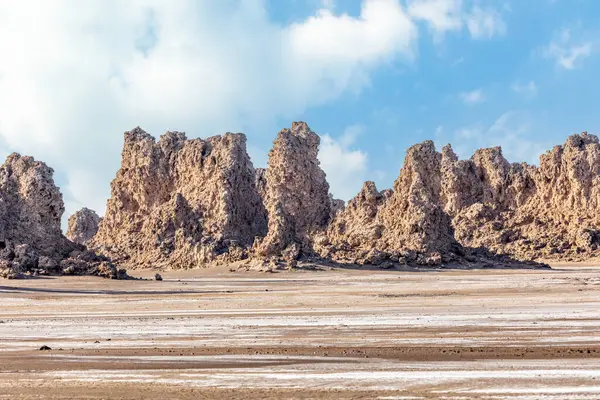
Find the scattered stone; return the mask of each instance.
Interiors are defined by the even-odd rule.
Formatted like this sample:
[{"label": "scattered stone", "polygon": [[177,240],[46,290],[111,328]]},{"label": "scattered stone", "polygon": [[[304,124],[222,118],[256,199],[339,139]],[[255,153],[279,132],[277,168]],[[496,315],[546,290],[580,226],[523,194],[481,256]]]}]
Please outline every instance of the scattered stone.
[{"label": "scattered stone", "polygon": [[162,276],[158,273],[156,273],[154,278],[155,278],[156,281],[161,281],[163,280]]},{"label": "scattered stone", "polygon": [[41,346],[39,350],[42,351],[46,351],[53,350],[48,346],[44,345],[42,346]]}]

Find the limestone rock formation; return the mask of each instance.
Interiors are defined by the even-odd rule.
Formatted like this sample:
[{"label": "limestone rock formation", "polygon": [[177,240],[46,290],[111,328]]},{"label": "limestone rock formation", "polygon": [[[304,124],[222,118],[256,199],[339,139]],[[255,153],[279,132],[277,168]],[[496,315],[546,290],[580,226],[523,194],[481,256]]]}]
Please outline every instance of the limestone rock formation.
[{"label": "limestone rock formation", "polygon": [[68,228],[66,236],[69,240],[82,245],[86,245],[90,239],[94,237],[98,230],[98,226],[101,218],[97,214],[95,211],[84,207],[71,216],[68,221]]},{"label": "limestone rock formation", "polygon": [[431,264],[474,260],[481,262],[499,260],[492,254],[505,255],[521,260],[581,260],[600,256],[600,146],[597,136],[583,134],[570,136],[563,146],[557,146],[541,157],[539,167],[518,163],[508,163],[499,147],[477,150],[469,160],[460,160],[448,144],[439,154],[430,140],[414,146],[407,151],[404,166],[389,198],[376,190],[373,183],[367,183],[357,197],[351,201],[346,209],[333,220],[328,229],[321,253],[345,261],[364,263],[380,262],[385,259],[416,259],[417,263]]},{"label": "limestone rock formation", "polygon": [[84,247],[69,241],[61,232],[61,218],[64,211],[64,205],[61,193],[54,183],[53,170],[45,164],[30,157],[12,153],[0,168],[0,277],[14,278],[42,274],[86,274],[117,278],[126,277],[126,273],[118,269],[107,259],[86,251]]},{"label": "limestone rock formation", "polygon": [[377,217],[381,207],[390,196],[392,191],[378,191],[374,182],[368,181],[363,186],[358,195],[348,202],[347,206],[333,218],[327,229],[327,243],[332,244],[330,248],[324,247],[322,255],[327,258],[335,257],[340,261],[345,261],[355,263],[366,263],[367,254],[372,250],[374,245],[382,237],[383,225]]},{"label": "limestone rock formation", "polygon": [[118,270],[113,262],[129,267],[162,268],[185,268],[237,262],[249,265],[297,265],[298,260],[391,266],[405,264],[487,266],[513,266],[538,265],[514,260],[546,259],[581,260],[600,255],[600,143],[597,137],[586,133],[570,136],[564,145],[556,147],[541,157],[539,167],[507,162],[499,147],[478,150],[469,160],[459,160],[449,144],[438,153],[430,140],[409,148],[399,176],[391,190],[378,191],[373,182],[366,182],[358,195],[346,204],[329,194],[329,186],[317,158],[320,139],[303,121],[279,132],[271,150],[267,169],[254,169],[246,150],[246,137],[241,133],[189,140],[181,132],[166,132],[158,141],[138,127],[126,133],[121,167],[111,185],[112,194],[103,220],[92,211],[84,208],[69,219],[68,239],[60,232],[60,219],[64,211],[62,196],[54,184],[52,169],[30,158],[12,154],[0,169],[0,276],[14,277],[35,274],[93,274],[115,278],[126,277],[124,270]]},{"label": "limestone rock formation", "polygon": [[333,220],[333,218],[344,210],[346,205],[344,200],[334,198],[332,194],[329,194],[330,211],[330,215],[329,220]]},{"label": "limestone rock formation", "polygon": [[264,236],[266,232],[266,212],[255,183],[256,173],[246,151],[246,137],[242,134],[227,134],[206,139],[187,140],[185,134],[178,132],[167,132],[157,141],[139,127],[125,133],[125,142],[122,154],[122,165],[111,185],[112,195],[107,204],[106,213],[90,246],[125,265],[132,267],[165,268],[187,268],[248,257],[246,248],[252,245],[256,236]]},{"label": "limestone rock formation", "polygon": [[330,220],[332,204],[329,195],[329,185],[317,159],[320,139],[304,122],[294,122],[291,129],[284,129],[279,133],[269,154],[268,167],[264,175],[264,203],[268,213],[268,232],[266,236],[256,248],[258,255],[267,257],[279,255],[291,245],[296,258],[300,253],[313,254],[313,235],[326,228]]},{"label": "limestone rock formation", "polygon": [[436,152],[433,142],[427,141],[408,149],[404,165],[392,191],[378,192],[373,182],[366,182],[361,191],[331,223],[327,233],[328,241],[331,245],[325,255],[341,261],[363,264],[380,264],[386,260],[403,263],[436,264],[454,261],[464,253],[461,247],[454,239],[450,216],[440,206],[441,186],[441,154]]},{"label": "limestone rock formation", "polygon": [[432,141],[426,141],[408,149],[403,167],[398,178],[394,184],[393,194],[383,207],[381,211],[381,220],[385,228],[382,237],[385,248],[395,250],[404,249],[413,251],[423,254],[430,254],[437,258],[444,254],[453,255],[457,250],[457,243],[454,237],[450,217],[440,206],[441,186],[441,155],[435,151],[435,147]]},{"label": "limestone rock formation", "polygon": [[461,183],[447,198],[460,197],[465,200],[458,206],[447,200],[445,207],[452,217],[458,240],[465,245],[476,247],[485,247],[497,253],[505,253],[521,259],[580,260],[600,256],[600,146],[597,136],[584,133],[570,136],[562,146],[555,146],[552,150],[541,156],[539,167],[522,164],[510,164],[503,158],[500,148],[479,150],[470,160],[461,162],[469,166],[466,173],[454,174],[455,179],[468,180],[469,184]]},{"label": "limestone rock formation", "polygon": [[[359,194],[345,206],[344,202],[333,198],[318,159],[319,137],[302,121],[279,133],[269,154],[268,169],[254,169],[246,151],[245,135],[230,133],[205,139],[187,140],[183,133],[169,131],[157,141],[139,128],[126,132],[121,167],[111,185],[112,195],[107,205],[106,215],[89,246],[128,267],[167,268],[185,268],[235,262],[275,266],[283,264],[294,267],[299,259],[365,264],[417,264],[436,265],[452,263],[467,263],[485,266],[511,263],[511,259],[493,256],[484,249],[472,250],[478,240],[465,237],[491,206],[495,209],[490,215],[526,204],[535,191],[535,179],[530,176],[532,167],[508,164],[503,158],[500,149],[481,150],[470,160],[458,160],[449,145],[438,154],[430,140],[411,147],[393,190],[378,191],[373,182],[367,182]],[[593,243],[597,236],[593,230],[579,235],[581,243]]]},{"label": "limestone rock formation", "polygon": [[[378,192],[373,182],[366,182],[359,194],[349,202],[348,206],[332,220],[325,235],[319,242],[321,256],[345,263],[381,265],[409,264],[432,265],[449,264],[467,266],[489,267],[498,265],[519,267],[537,265],[529,262],[519,262],[508,256],[490,253],[486,246],[473,248],[473,243],[465,240],[461,244],[455,235],[455,226],[461,234],[479,234],[473,224],[482,221],[483,216],[492,203],[496,208],[505,210],[523,205],[532,194],[532,181],[527,174],[532,168],[522,165],[510,165],[504,159],[499,148],[483,150],[476,153],[472,160],[460,161],[448,145],[438,154],[432,141],[426,141],[408,149],[404,165],[392,190]],[[469,221],[468,227],[464,222],[465,215],[470,215],[476,210],[481,211]]]}]

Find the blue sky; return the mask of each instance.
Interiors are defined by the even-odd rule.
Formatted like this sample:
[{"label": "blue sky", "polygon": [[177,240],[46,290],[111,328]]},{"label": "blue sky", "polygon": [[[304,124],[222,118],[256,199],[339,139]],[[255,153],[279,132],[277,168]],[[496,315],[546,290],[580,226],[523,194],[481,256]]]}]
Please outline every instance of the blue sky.
[{"label": "blue sky", "polygon": [[[600,38],[600,2],[589,0],[530,0],[488,2],[484,4],[500,10],[506,29],[504,33],[488,38],[476,40],[463,32],[449,32],[436,41],[425,28],[419,40],[417,58],[411,63],[393,62],[378,69],[371,77],[369,86],[356,95],[350,95],[324,106],[308,109],[301,116],[322,132],[337,134],[351,125],[361,126],[361,133],[351,147],[368,153],[369,172],[380,171],[369,175],[382,187],[389,187],[397,176],[406,147],[423,140],[433,139],[439,147],[450,142],[462,158],[470,157],[474,149],[483,146],[505,145],[505,157],[511,161],[536,163],[540,154],[554,145],[563,143],[568,134],[588,130],[592,133],[598,133],[600,118],[595,98],[600,88],[600,79],[596,78],[600,65],[596,52]],[[560,43],[565,32],[569,32],[569,40],[563,44],[568,54],[569,48],[591,44],[590,54],[579,56],[572,65],[563,66],[557,58],[545,53],[552,42]],[[337,1],[335,10],[356,14],[361,1]],[[294,16],[275,5],[272,10],[283,22]],[[507,118],[504,129],[488,132],[503,116]],[[303,15],[309,7],[296,1],[299,15]]]},{"label": "blue sky", "polygon": [[230,131],[246,133],[251,158],[262,167],[277,131],[303,119],[322,137],[321,160],[335,195],[347,200],[358,192],[364,180],[375,180],[380,189],[390,187],[397,176],[408,146],[431,138],[440,147],[450,142],[461,158],[468,158],[476,148],[502,145],[508,160],[534,162],[542,152],[564,142],[567,135],[585,130],[598,134],[600,119],[594,96],[600,92],[600,25],[600,2],[592,0],[229,0],[218,1],[104,0],[75,1],[7,0],[0,3],[0,52],[11,55],[0,62],[0,153],[16,151],[34,156],[54,167],[67,204],[67,215],[84,205],[103,213],[110,182],[119,166],[123,132],[139,125],[157,137],[168,129],[185,131],[189,137],[205,137]]}]

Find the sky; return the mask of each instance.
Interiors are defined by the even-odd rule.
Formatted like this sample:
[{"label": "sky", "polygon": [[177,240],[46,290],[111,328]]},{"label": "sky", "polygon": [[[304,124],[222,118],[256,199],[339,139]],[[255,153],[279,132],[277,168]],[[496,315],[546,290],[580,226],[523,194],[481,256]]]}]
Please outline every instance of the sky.
[{"label": "sky", "polygon": [[138,126],[157,137],[168,130],[184,131],[189,138],[206,137],[227,132],[244,132],[248,138],[248,149],[255,166],[266,166],[268,152],[278,131],[302,120],[321,136],[320,160],[335,196],[349,201],[367,180],[375,181],[379,189],[391,187],[399,172],[407,147],[431,138],[439,148],[450,142],[460,158],[469,158],[476,148],[501,145],[508,161],[536,163],[541,153],[564,141],[567,135],[584,131],[597,134],[600,127],[597,96],[600,91],[600,0],[45,0],[0,0],[0,157],[15,151],[35,157],[53,167],[67,207],[65,218],[85,205],[103,215],[111,181],[119,167],[124,132]]}]

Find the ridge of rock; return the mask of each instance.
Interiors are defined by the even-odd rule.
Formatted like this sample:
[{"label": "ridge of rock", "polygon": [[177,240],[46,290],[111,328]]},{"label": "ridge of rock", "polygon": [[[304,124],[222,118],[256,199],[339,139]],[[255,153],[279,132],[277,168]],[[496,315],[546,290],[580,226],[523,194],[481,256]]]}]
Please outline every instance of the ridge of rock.
[{"label": "ridge of rock", "polygon": [[121,167],[111,185],[112,195],[108,202],[106,215],[91,243],[94,248],[129,267],[183,268],[240,261],[295,265],[298,259],[316,259],[354,264],[409,263],[432,265],[465,263],[485,265],[518,264],[508,256],[524,260],[552,257],[589,257],[597,254],[600,241],[600,220],[596,211],[600,205],[600,145],[596,136],[584,134],[570,136],[565,143],[542,156],[539,167],[507,162],[500,147],[477,150],[469,160],[460,160],[448,144],[439,153],[431,140],[409,147],[402,168],[392,190],[378,191],[373,182],[366,182],[359,194],[346,205],[330,195],[327,179],[318,162],[319,136],[303,122],[296,122],[278,134],[269,153],[268,168],[254,168],[246,151],[246,137],[242,134],[227,134],[206,139],[189,139],[181,132],[166,132],[158,141],[138,127],[126,133]]},{"label": "ridge of rock", "polygon": [[108,202],[105,216],[90,246],[130,267],[185,268],[227,260],[233,253],[237,259],[247,257],[243,248],[253,244],[255,236],[264,236],[266,232],[266,212],[256,187],[255,171],[247,153],[245,135],[229,133],[204,139],[189,139],[181,132],[167,132],[157,141],[139,127],[124,134],[125,142],[122,154],[122,165],[111,185],[112,195]]},{"label": "ridge of rock", "polygon": [[508,254],[520,259],[536,259],[578,261],[600,256],[600,219],[598,211],[600,206],[600,145],[597,137],[585,132],[569,136],[563,145],[557,146],[541,156],[539,167],[524,164],[510,164],[499,154],[494,158],[478,156],[483,152],[479,150],[468,162],[475,174],[467,177],[454,174],[471,182],[471,186],[463,185],[472,195],[459,207],[453,207],[449,201],[445,206],[452,216],[458,240],[468,246],[485,247],[495,252]]},{"label": "ridge of rock", "polygon": [[327,242],[330,246],[325,246],[325,255],[341,262],[349,262],[357,264],[410,263],[435,265],[457,261],[464,255],[464,251],[454,238],[450,217],[440,205],[441,187],[441,171],[442,155],[436,152],[433,142],[426,141],[408,148],[404,164],[392,190],[379,192],[373,182],[366,182],[361,191],[331,223],[327,233]]}]

